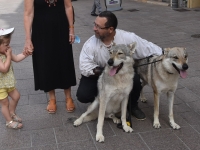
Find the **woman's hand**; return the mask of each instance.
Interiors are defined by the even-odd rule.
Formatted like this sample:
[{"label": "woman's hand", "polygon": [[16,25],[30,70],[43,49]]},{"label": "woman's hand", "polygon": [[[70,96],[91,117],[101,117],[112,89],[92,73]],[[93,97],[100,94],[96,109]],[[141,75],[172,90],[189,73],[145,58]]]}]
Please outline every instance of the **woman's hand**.
[{"label": "woman's hand", "polygon": [[24,48],[23,53],[25,56],[32,55],[34,49],[31,39],[26,39]]},{"label": "woman's hand", "polygon": [[74,43],[75,37],[74,32],[74,28],[69,28],[69,40],[70,44]]}]

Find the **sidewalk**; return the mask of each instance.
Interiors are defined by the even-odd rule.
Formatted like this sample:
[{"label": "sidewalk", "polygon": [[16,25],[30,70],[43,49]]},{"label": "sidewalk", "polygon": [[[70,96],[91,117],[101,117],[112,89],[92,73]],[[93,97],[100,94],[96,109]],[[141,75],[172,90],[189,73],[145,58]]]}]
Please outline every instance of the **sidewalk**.
[{"label": "sidewalk", "polygon": [[[78,86],[72,87],[72,92],[76,107],[75,113],[67,113],[65,109],[65,98],[62,90],[56,90],[57,102],[57,113],[51,115],[47,113],[46,108],[48,98],[46,94],[41,91],[34,91],[34,83],[31,57],[17,64],[14,64],[14,69],[17,80],[17,87],[21,94],[21,99],[17,108],[17,112],[22,119],[24,127],[20,130],[13,130],[5,128],[5,121],[0,113],[0,150],[199,150],[200,148],[200,64],[199,60],[200,54],[200,39],[190,37],[194,34],[200,34],[200,8],[182,12],[172,10],[170,7],[137,2],[133,0],[123,0],[122,4],[123,10],[114,12],[118,18],[119,23],[118,28],[133,32],[146,39],[162,47],[168,47],[181,46],[186,47],[189,55],[189,64],[188,77],[185,79],[180,79],[178,88],[175,94],[174,112],[176,123],[181,126],[181,130],[174,130],[170,127],[168,119],[168,103],[165,95],[161,96],[160,109],[160,120],[162,127],[161,129],[154,129],[152,125],[153,123],[153,95],[150,87],[145,87],[145,94],[148,99],[147,103],[139,102],[139,105],[145,113],[147,117],[145,121],[138,121],[134,118],[132,118],[134,133],[125,133],[121,130],[110,120],[105,119],[104,127],[105,143],[99,143],[95,141],[96,127],[97,121],[89,122],[75,128],[72,123],[74,119],[86,110],[87,106],[78,102],[75,95]],[[16,0],[12,1],[4,0],[0,0],[0,28],[16,27],[12,39],[11,46],[15,54],[22,51],[24,44],[23,11],[23,0]],[[76,70],[77,80],[79,83],[80,75],[78,64],[80,51],[84,43],[89,37],[93,35],[93,24],[95,17],[91,16],[90,13],[93,1],[89,0],[80,0],[72,2],[75,10],[75,33],[81,37],[81,44],[73,44],[74,59]],[[100,0],[104,10],[105,10],[104,1]]]}]

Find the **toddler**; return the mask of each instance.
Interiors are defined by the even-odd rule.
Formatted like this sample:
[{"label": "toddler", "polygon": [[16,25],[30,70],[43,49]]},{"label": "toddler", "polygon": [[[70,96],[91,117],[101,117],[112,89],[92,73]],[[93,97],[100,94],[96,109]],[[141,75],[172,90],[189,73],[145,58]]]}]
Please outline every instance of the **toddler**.
[{"label": "toddler", "polygon": [[[11,36],[14,30],[14,28],[9,28],[11,29],[0,29],[0,99],[1,111],[6,120],[6,126],[9,128],[15,129],[19,129],[23,127],[22,123],[22,119],[16,115],[15,110],[20,97],[19,93],[15,87],[15,79],[12,66],[12,61],[17,62],[19,62],[26,58],[27,56],[23,53],[16,55],[12,53],[12,50],[9,45],[10,44]],[[8,96],[12,98],[10,100],[9,102]]]}]

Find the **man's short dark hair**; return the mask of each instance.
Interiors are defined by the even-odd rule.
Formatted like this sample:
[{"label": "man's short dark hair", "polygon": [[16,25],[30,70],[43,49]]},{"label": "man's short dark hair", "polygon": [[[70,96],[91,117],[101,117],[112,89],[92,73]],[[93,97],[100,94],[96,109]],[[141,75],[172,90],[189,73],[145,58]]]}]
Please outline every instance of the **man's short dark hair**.
[{"label": "man's short dark hair", "polygon": [[116,16],[114,16],[116,15],[109,11],[105,11],[101,12],[98,16],[100,17],[104,17],[108,20],[107,21],[105,24],[106,27],[113,27],[115,31],[116,27],[117,29],[118,21]]}]

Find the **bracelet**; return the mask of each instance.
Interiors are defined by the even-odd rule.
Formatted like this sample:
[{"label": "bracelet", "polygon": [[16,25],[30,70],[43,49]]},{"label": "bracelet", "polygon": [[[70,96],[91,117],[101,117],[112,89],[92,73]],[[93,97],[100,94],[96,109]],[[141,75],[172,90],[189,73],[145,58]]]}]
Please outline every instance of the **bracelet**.
[{"label": "bracelet", "polygon": [[70,34],[68,35],[74,36],[74,34]]},{"label": "bracelet", "polygon": [[69,26],[69,28],[74,28],[73,24],[72,26]]}]

